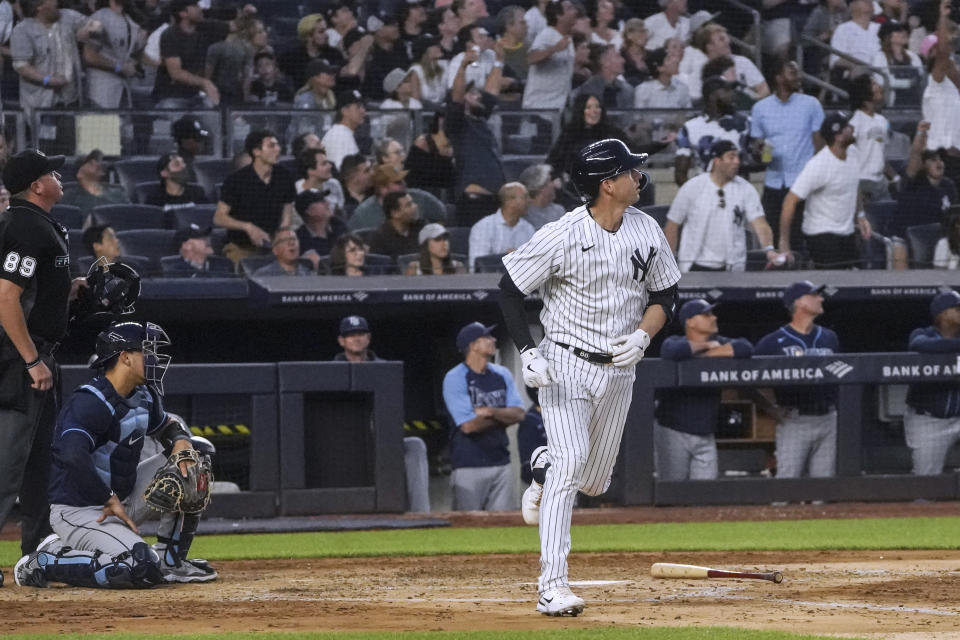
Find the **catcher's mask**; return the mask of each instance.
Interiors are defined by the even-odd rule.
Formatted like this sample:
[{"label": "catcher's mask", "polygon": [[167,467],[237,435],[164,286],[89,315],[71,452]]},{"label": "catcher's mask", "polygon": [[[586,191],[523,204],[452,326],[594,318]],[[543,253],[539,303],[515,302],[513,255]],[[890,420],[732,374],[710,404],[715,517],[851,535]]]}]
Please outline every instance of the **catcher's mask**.
[{"label": "catcher's mask", "polygon": [[81,289],[77,304],[76,315],[83,323],[101,327],[118,320],[120,316],[132,313],[141,290],[140,275],[131,267],[122,263],[109,263],[102,257],[93,263],[86,277],[88,287]]},{"label": "catcher's mask", "polygon": [[89,367],[100,370],[123,351],[139,351],[143,353],[144,361],[144,376],[147,383],[152,385],[163,395],[162,381],[171,360],[171,355],[159,353],[159,349],[170,344],[168,336],[160,326],[149,322],[122,322],[113,324],[98,335],[96,341],[96,354]]}]

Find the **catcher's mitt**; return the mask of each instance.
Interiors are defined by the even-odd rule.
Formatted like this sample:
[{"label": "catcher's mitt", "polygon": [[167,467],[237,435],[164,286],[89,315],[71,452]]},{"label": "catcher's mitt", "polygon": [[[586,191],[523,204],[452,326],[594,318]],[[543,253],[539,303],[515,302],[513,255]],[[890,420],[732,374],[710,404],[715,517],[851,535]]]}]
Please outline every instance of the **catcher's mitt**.
[{"label": "catcher's mitt", "polygon": [[[179,511],[192,514],[201,513],[210,501],[210,487],[213,480],[213,476],[209,458],[192,449],[187,449],[171,455],[167,461],[156,473],[143,494],[148,505],[163,512]],[[182,475],[179,466],[183,461],[191,461],[195,463],[187,469],[187,478]]]}]

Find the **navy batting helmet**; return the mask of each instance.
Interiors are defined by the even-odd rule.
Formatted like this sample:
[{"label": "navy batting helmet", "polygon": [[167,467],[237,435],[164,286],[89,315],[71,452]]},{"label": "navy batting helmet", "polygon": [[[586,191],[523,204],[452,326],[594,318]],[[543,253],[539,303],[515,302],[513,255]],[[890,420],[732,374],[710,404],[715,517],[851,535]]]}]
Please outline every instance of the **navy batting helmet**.
[{"label": "navy batting helmet", "polygon": [[171,355],[159,353],[159,349],[170,344],[168,336],[160,326],[149,322],[118,322],[99,333],[96,340],[95,356],[89,367],[96,369],[103,368],[123,351],[138,351],[144,354],[144,376],[147,383],[154,385],[159,392],[163,393],[162,380],[171,359]]},{"label": "navy batting helmet", "polygon": [[[591,143],[580,150],[574,164],[572,179],[582,201],[587,202],[597,197],[600,185],[604,180],[610,179],[641,166],[646,162],[648,154],[633,154],[623,141],[611,138]],[[642,173],[638,191],[644,189],[649,182],[648,174]]]}]

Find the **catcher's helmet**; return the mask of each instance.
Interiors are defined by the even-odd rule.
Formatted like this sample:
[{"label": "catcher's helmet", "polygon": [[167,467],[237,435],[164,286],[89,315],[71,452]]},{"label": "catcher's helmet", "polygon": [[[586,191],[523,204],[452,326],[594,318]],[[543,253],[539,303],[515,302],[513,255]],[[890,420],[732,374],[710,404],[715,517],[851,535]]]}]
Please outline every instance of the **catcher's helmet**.
[{"label": "catcher's helmet", "polygon": [[[592,143],[584,147],[579,151],[573,167],[572,181],[582,201],[587,202],[597,197],[602,182],[643,165],[648,158],[647,154],[635,154],[619,139],[609,138]],[[647,174],[642,172],[638,191],[644,189],[649,182]]]},{"label": "catcher's helmet", "polygon": [[82,323],[102,327],[115,321],[122,315],[132,313],[141,289],[140,276],[131,266],[121,263],[107,263],[106,259],[102,257],[93,263],[86,277],[88,287],[81,289],[75,308],[75,314]]},{"label": "catcher's helmet", "polygon": [[149,322],[119,322],[112,325],[98,334],[96,341],[95,356],[90,364],[90,368],[98,369],[103,368],[123,351],[141,351],[144,357],[144,376],[147,383],[154,385],[159,392],[163,393],[162,380],[171,359],[171,355],[159,353],[159,349],[170,344],[168,336],[160,326]]}]

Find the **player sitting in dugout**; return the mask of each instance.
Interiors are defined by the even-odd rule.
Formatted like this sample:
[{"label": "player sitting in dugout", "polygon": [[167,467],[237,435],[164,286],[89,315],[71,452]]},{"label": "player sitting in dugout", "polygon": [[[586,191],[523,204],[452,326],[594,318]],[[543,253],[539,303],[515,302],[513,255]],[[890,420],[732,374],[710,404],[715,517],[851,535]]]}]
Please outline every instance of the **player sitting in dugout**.
[{"label": "player sitting in dugout", "polygon": [[[158,352],[170,342],[164,330],[153,323],[119,322],[102,331],[96,339],[96,356],[91,365],[99,374],[73,392],[60,413],[54,433],[50,491],[50,523],[54,533],[42,541],[35,552],[21,558],[13,571],[18,586],[46,587],[49,581],[84,587],[121,588],[144,588],[167,582],[207,582],[217,578],[217,573],[205,560],[186,560],[203,510],[209,499],[211,443],[201,438],[193,438],[181,418],[162,409],[162,380],[171,357]],[[139,534],[138,525],[149,518],[152,508],[161,510],[156,544],[150,547]],[[145,436],[155,439],[165,451],[141,459]]]}]

